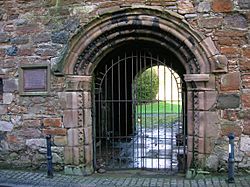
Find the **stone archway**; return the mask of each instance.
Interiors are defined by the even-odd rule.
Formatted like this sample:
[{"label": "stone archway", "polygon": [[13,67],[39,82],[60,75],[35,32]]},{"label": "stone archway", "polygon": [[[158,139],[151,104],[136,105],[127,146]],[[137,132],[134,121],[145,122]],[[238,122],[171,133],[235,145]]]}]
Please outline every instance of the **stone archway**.
[{"label": "stone archway", "polygon": [[64,113],[64,124],[71,124],[65,126],[68,130],[68,137],[69,143],[65,150],[65,173],[86,174],[93,172],[92,128],[91,105],[91,79],[95,68],[104,56],[117,47],[128,41],[144,41],[156,44],[172,52],[186,71],[184,78],[187,84],[188,94],[187,118],[188,120],[188,166],[197,167],[202,166],[206,155],[210,153],[208,147],[209,141],[206,137],[205,133],[206,129],[211,123],[208,119],[215,119],[216,112],[210,111],[210,107],[215,103],[217,93],[215,86],[215,73],[226,71],[227,60],[225,56],[219,54],[211,38],[203,36],[191,28],[189,24],[185,21],[183,17],[173,12],[143,7],[138,7],[134,8],[126,8],[117,10],[111,9],[90,23],[72,39],[67,56],[55,69],[55,71],[64,73],[66,77],[67,86],[65,94],[67,101]]}]

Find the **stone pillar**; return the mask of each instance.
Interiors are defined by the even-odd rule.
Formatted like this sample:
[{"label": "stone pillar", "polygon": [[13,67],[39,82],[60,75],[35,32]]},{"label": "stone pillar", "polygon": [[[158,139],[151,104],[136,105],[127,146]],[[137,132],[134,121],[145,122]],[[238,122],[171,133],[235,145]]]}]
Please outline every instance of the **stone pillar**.
[{"label": "stone pillar", "polygon": [[188,131],[188,153],[187,157],[188,167],[201,168],[204,166],[205,162],[206,154],[210,154],[212,150],[212,143],[215,138],[218,134],[218,115],[216,109],[214,111],[218,93],[215,89],[215,76],[212,74],[185,74],[185,80],[187,84],[187,93],[188,107],[187,111],[188,119],[187,125]]},{"label": "stone pillar", "polygon": [[61,102],[64,107],[63,120],[65,128],[67,128],[67,145],[65,146],[64,153],[65,160],[64,161],[66,174],[81,175],[87,175],[93,172],[93,161],[92,134],[92,130],[91,107],[92,106],[91,99],[91,76],[76,76],[72,75],[66,77],[66,88],[65,92],[60,93]]}]

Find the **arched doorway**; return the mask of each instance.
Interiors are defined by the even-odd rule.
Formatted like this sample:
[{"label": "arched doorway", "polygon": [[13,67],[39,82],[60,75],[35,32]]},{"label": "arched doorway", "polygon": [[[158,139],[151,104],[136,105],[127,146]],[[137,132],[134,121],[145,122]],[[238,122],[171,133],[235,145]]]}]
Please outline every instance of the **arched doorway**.
[{"label": "arched doorway", "polygon": [[[180,64],[175,56],[170,52],[166,50],[162,50],[161,47],[148,42],[137,42],[128,42],[118,47],[102,59],[102,61],[95,69],[94,78],[94,107],[93,111],[94,115],[94,163],[96,169],[102,167],[106,169],[123,169],[140,168],[168,172],[185,171],[186,165],[187,149],[186,138],[186,103],[185,105],[186,91],[183,79],[184,69]],[[157,93],[153,85],[158,84]],[[146,73],[143,79],[139,78]],[[174,70],[180,74],[179,76]]]},{"label": "arched doorway", "polygon": [[[91,135],[92,130],[96,130],[95,124],[102,121],[100,116],[107,114],[106,121],[118,120],[118,124],[125,123],[125,134],[133,134],[135,122],[134,104],[128,105],[121,104],[121,100],[134,100],[133,89],[133,83],[137,74],[146,69],[152,67],[149,61],[155,61],[152,64],[157,66],[161,63],[175,72],[185,84],[184,89],[181,87],[182,95],[182,102],[187,101],[182,104],[182,112],[178,114],[185,116],[182,123],[187,124],[187,151],[187,167],[202,167],[206,158],[209,153],[205,148],[206,139],[204,132],[207,122],[204,118],[200,118],[201,115],[212,115],[209,109],[206,105],[209,101],[208,95],[216,96],[215,79],[214,73],[220,73],[226,71],[226,65],[227,61],[225,57],[219,53],[210,37],[205,37],[193,30],[189,24],[180,16],[173,12],[143,7],[137,7],[133,8],[125,8],[109,11],[91,22],[80,32],[74,37],[69,45],[69,51],[64,59],[54,68],[56,72],[62,72],[67,75],[66,80],[68,86],[67,91],[77,95],[84,101],[74,108],[70,108],[66,113],[71,115],[64,115],[70,121],[72,117],[77,118],[76,125],[72,126],[70,130],[79,136],[79,141],[73,142],[71,146],[65,147],[65,155],[71,159],[66,164],[66,168],[74,168],[77,162],[77,171],[92,172],[97,160],[94,156],[98,153],[93,153],[100,142],[98,141],[93,149],[93,143],[96,137]],[[113,96],[118,98],[121,108],[125,107],[124,111],[118,108],[119,118],[116,117],[108,119],[111,112],[105,112],[112,109],[112,103],[109,107],[107,102],[102,106],[97,107],[100,112],[92,109],[98,105],[91,97],[98,101],[94,95],[99,93],[102,88],[98,90],[91,89],[90,83],[92,79],[95,84],[94,88],[98,88],[96,84],[100,84],[99,78],[106,89],[103,96],[104,100],[108,101],[108,95],[115,91],[112,87],[112,80],[118,80],[110,78],[112,70],[115,77],[115,72],[122,77],[127,77],[118,81],[120,86],[125,87],[123,91],[124,95]],[[138,72],[130,70],[133,66],[124,66],[124,64],[131,64],[132,59],[136,60],[141,60],[144,64],[141,63],[142,67],[138,67]],[[148,61],[143,59],[138,53],[149,55]],[[129,63],[116,63],[126,59]],[[113,71],[117,68],[120,72]],[[77,161],[71,160],[77,157]],[[124,79],[124,83],[119,82]],[[114,128],[111,133],[115,133]],[[102,107],[105,109],[102,113]],[[128,71],[131,71],[128,76]]]}]

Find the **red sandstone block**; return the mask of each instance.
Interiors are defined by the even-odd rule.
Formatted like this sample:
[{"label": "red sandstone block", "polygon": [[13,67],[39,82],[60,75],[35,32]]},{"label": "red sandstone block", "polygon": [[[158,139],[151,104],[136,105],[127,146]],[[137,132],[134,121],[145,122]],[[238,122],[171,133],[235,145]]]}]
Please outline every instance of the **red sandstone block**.
[{"label": "red sandstone block", "polygon": [[17,56],[32,56],[33,52],[33,49],[25,48],[19,48],[17,54]]},{"label": "red sandstone block", "polygon": [[221,47],[221,53],[226,55],[227,56],[237,56],[239,53],[239,48],[235,47]]},{"label": "red sandstone block", "polygon": [[234,73],[229,73],[222,76],[221,81],[221,91],[232,91],[239,90],[240,88],[240,76],[239,72],[232,72]]},{"label": "red sandstone block", "polygon": [[243,56],[249,58],[250,58],[250,48],[249,47],[247,48],[243,48]]},{"label": "red sandstone block", "polygon": [[43,121],[44,126],[47,127],[61,127],[62,125],[62,123],[61,118],[45,118]]},{"label": "red sandstone block", "polygon": [[5,55],[5,50],[4,49],[0,49],[0,57],[4,57]]},{"label": "red sandstone block", "polygon": [[221,135],[223,136],[227,136],[230,134],[228,133],[234,132],[235,136],[237,137],[241,136],[242,132],[242,130],[240,126],[233,124],[224,124],[223,126],[222,124],[221,131]]},{"label": "red sandstone block", "polygon": [[214,12],[231,12],[233,9],[233,4],[231,0],[213,0],[212,4],[212,8]]},{"label": "red sandstone block", "polygon": [[245,71],[250,71],[250,60],[244,59],[240,59],[239,63],[240,67],[240,70]]},{"label": "red sandstone block", "polygon": [[246,120],[245,122],[244,120],[243,133],[243,134],[248,135],[250,135],[250,120]]},{"label": "red sandstone block", "polygon": [[18,26],[16,29],[16,33],[19,35],[27,34],[31,34],[38,33],[38,31],[42,30],[40,29],[38,24],[28,24],[26,25]]},{"label": "red sandstone block", "polygon": [[10,143],[17,143],[17,137],[13,135],[7,135],[7,141]]},{"label": "red sandstone block", "polygon": [[243,93],[241,97],[242,101],[243,108],[250,108],[250,93],[246,93],[248,92],[244,93]]},{"label": "red sandstone block", "polygon": [[238,31],[226,30],[220,30],[215,32],[215,36],[230,37],[245,37],[247,32],[246,31],[242,31],[236,30]]},{"label": "red sandstone block", "polygon": [[59,128],[55,128],[53,129],[44,129],[43,132],[44,134],[49,135],[49,134],[52,135],[66,135],[67,132],[66,129]]}]

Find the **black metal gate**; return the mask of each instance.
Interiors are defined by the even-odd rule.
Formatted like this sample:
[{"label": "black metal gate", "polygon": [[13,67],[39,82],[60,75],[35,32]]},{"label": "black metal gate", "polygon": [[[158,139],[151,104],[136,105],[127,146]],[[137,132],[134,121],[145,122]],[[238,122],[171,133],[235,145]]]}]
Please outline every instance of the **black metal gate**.
[{"label": "black metal gate", "polygon": [[[95,73],[95,80],[94,105],[93,109],[94,117],[94,164],[96,169],[103,167],[106,169],[123,169],[140,168],[154,170],[161,170],[169,172],[184,171],[186,167],[186,130],[185,107],[185,94],[180,76],[173,70],[171,61],[163,54],[152,53],[148,50],[144,49],[138,50],[132,49],[113,54],[102,64]],[[155,97],[155,85],[158,84],[157,94]]]}]

